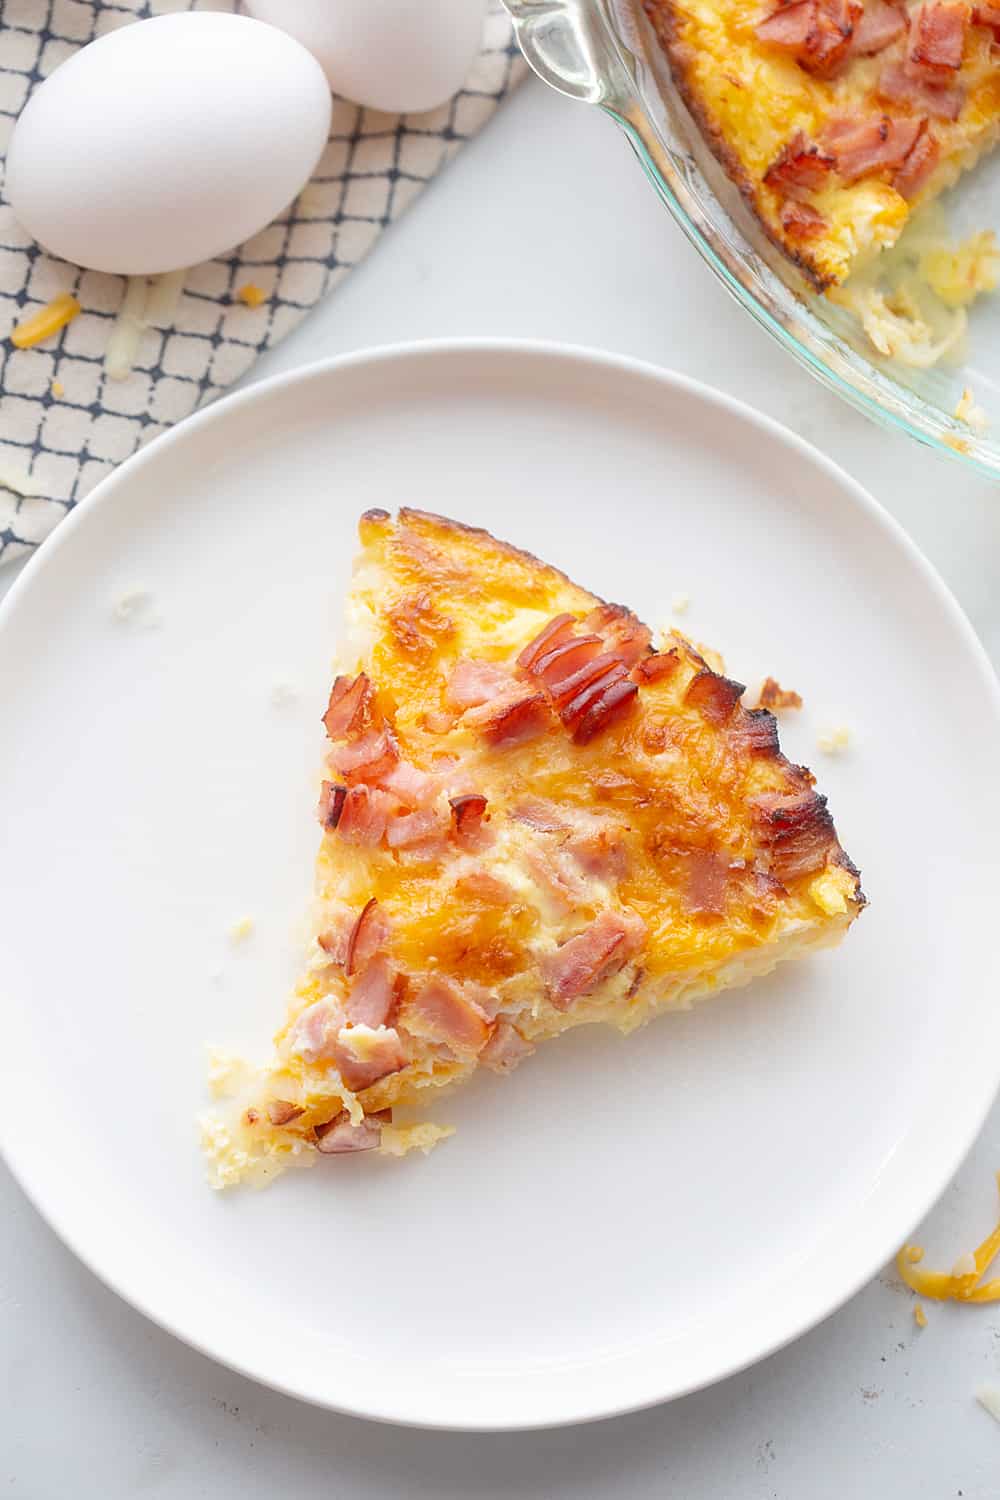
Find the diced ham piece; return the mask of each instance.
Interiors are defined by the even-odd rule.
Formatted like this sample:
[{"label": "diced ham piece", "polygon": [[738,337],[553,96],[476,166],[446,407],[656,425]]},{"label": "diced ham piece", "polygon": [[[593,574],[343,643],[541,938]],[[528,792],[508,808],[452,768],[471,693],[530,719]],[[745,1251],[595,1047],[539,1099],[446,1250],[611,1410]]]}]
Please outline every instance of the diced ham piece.
[{"label": "diced ham piece", "polygon": [[439,840],[448,830],[448,824],[442,811],[437,806],[390,818],[387,825],[385,837],[387,846],[394,849],[407,849]]},{"label": "diced ham piece", "polygon": [[500,1020],[493,1034],[479,1055],[480,1063],[498,1073],[509,1072],[521,1061],[535,1050],[532,1044],[526,1040],[514,1026],[505,1020]]},{"label": "diced ham piece", "polygon": [[836,72],[850,51],[855,31],[863,14],[863,0],[814,0],[815,28],[798,60],[802,67],[821,76],[829,76]]},{"label": "diced ham piece", "polygon": [[573,615],[565,613],[553,618],[543,629],[518,655],[517,664],[526,671],[531,671],[538,658],[547,650],[564,640],[568,639],[574,632],[577,621]]},{"label": "diced ham piece", "polygon": [[391,771],[400,758],[395,738],[389,728],[381,727],[372,729],[343,745],[335,745],[328,755],[328,761],[348,782],[363,781],[374,784]]},{"label": "diced ham piece", "polygon": [[542,892],[548,897],[560,914],[565,915],[571,912],[590,895],[578,866],[560,850],[541,843],[528,842],[524,848],[523,858],[533,879]]},{"label": "diced ham piece", "polygon": [[343,785],[324,780],[321,785],[321,791],[317,811],[318,820],[326,832],[333,832],[338,826],[348,788]]},{"label": "diced ham piece", "polygon": [[362,969],[387,943],[391,934],[391,928],[387,917],[380,907],[376,898],[372,897],[361,910],[351,928],[344,951],[343,966],[348,977]]},{"label": "diced ham piece", "polygon": [[603,643],[600,636],[593,634],[575,636],[547,650],[538,657],[532,669],[532,675],[538,678],[554,697],[565,691],[564,684],[602,652]]},{"label": "diced ham piece", "polygon": [[373,847],[379,844],[385,832],[390,812],[396,804],[389,793],[362,784],[351,787],[344,800],[339,822],[337,828],[339,835],[347,842],[355,845]]},{"label": "diced ham piece", "polygon": [[988,29],[993,32],[994,40],[1000,42],[1000,5],[986,4],[973,5],[972,14],[972,24]]},{"label": "diced ham piece", "polygon": [[892,103],[905,105],[922,114],[941,119],[954,120],[958,118],[965,101],[965,90],[960,86],[936,85],[911,75],[903,64],[897,62],[888,64],[883,70],[876,85],[878,94]]},{"label": "diced ham piece", "polygon": [[767,859],[769,872],[783,884],[824,868],[829,855],[837,845],[833,821],[826,807],[826,798],[809,790],[790,796],[778,793],[766,794],[753,799],[751,806],[758,846]]},{"label": "diced ham piece", "polygon": [[330,738],[334,740],[349,734],[363,732],[371,725],[373,717],[373,687],[366,674],[362,673],[356,677],[338,676],[334,681],[323,722]]},{"label": "diced ham piece", "polygon": [[330,912],[326,927],[317,936],[317,943],[328,956],[330,963],[343,967],[347,958],[348,948],[358,921],[359,912],[345,905],[339,905],[336,909]]},{"label": "diced ham piece", "polygon": [[604,674],[585,687],[571,699],[561,711],[563,722],[570,729],[574,743],[584,744],[619,720],[633,707],[638,691],[637,685],[628,677],[626,667],[619,661],[615,661]]},{"label": "diced ham piece", "polygon": [[473,869],[456,883],[456,892],[462,896],[494,907],[506,907],[516,900],[515,890],[505,881],[486,870]]},{"label": "diced ham piece", "polygon": [[821,238],[829,227],[829,222],[824,215],[811,205],[794,201],[788,201],[783,204],[780,213],[780,221],[786,233],[793,238],[803,240]]},{"label": "diced ham piece", "polygon": [[892,186],[906,201],[911,201],[920,193],[937,166],[940,158],[940,145],[937,138],[927,129],[920,136],[901,167],[897,170],[892,179]]},{"label": "diced ham piece", "polygon": [[495,1021],[502,1002],[499,996],[495,992],[484,985],[472,980],[465,980],[462,987],[465,998],[473,1004],[489,1022]]},{"label": "diced ham piece", "polygon": [[728,880],[728,862],[714,850],[693,849],[688,852],[686,859],[688,880],[685,894],[688,905],[695,914],[707,916],[722,916],[725,911]]},{"label": "diced ham piece", "polygon": [[764,174],[764,182],[786,198],[800,200],[821,189],[827,184],[836,165],[834,157],[809,140],[801,130],[783,148],[779,155]]},{"label": "diced ham piece", "polygon": [[970,17],[970,9],[964,0],[926,0],[910,14],[910,30],[906,62],[909,69],[917,76],[940,81],[955,73],[961,67],[965,33]]},{"label": "diced ham piece", "polygon": [[316,1127],[317,1149],[321,1154],[339,1154],[373,1149],[379,1146],[381,1138],[381,1121],[376,1117],[366,1117],[357,1124],[353,1123],[348,1112],[344,1110],[331,1121]]},{"label": "diced ham piece", "polygon": [[793,5],[781,5],[755,27],[757,38],[767,45],[792,54],[804,69],[827,77],[834,72],[847,54],[852,42],[855,27],[860,21],[863,11],[861,0],[800,0]]},{"label": "diced ham piece", "polygon": [[551,1003],[558,1009],[566,1011],[576,998],[588,994],[605,978],[618,971],[643,944],[646,934],[645,923],[634,913],[609,910],[604,912],[581,933],[563,943],[554,953],[546,955],[539,962]]},{"label": "diced ham piece", "polygon": [[515,679],[509,669],[501,664],[471,659],[460,659],[453,669],[446,686],[445,695],[449,703],[460,709],[472,708],[487,703],[508,691]]},{"label": "diced ham piece", "polygon": [[754,709],[745,711],[737,716],[731,731],[734,742],[742,749],[752,756],[773,757],[780,751],[777,719],[768,709]]},{"label": "diced ham piece", "polygon": [[457,1052],[479,1053],[490,1037],[490,1023],[476,1004],[455,984],[443,976],[434,976],[426,981],[419,990],[404,1002],[401,1019],[404,1026],[412,1034],[445,1044]]},{"label": "diced ham piece", "polygon": [[509,748],[535,738],[552,725],[551,713],[544,693],[525,684],[509,694],[467,711],[463,719],[463,724],[478,730],[489,744]]},{"label": "diced ham piece", "polygon": [[324,998],[306,1007],[295,1020],[289,1032],[289,1050],[310,1064],[322,1059],[331,1057],[333,1044],[344,1019],[343,1011],[335,1001],[329,998]]},{"label": "diced ham piece", "polygon": [[353,1023],[375,1028],[389,1025],[398,1006],[403,986],[403,977],[392,967],[384,954],[379,954],[370,960],[354,983],[346,1001],[347,1018]]},{"label": "diced ham piece", "polygon": [[487,810],[487,798],[480,793],[468,793],[448,799],[451,810],[456,834],[460,842],[476,845],[483,830],[483,819]]},{"label": "diced ham piece", "polygon": [[889,3],[885,0],[865,0],[864,12],[855,27],[849,51],[851,57],[870,56],[878,54],[904,34],[908,24],[908,16],[902,5]]},{"label": "diced ham piece", "polygon": [[515,820],[539,831],[552,832],[566,829],[569,825],[564,814],[557,804],[538,798],[527,798],[511,809],[510,817]]},{"label": "diced ham piece", "polygon": [[823,133],[823,140],[836,157],[838,177],[848,185],[869,175],[894,170],[902,165],[921,132],[923,121],[916,118],[895,118],[885,115],[839,116],[829,122]]},{"label": "diced ham piece", "polygon": [[564,850],[571,855],[585,875],[604,881],[620,879],[626,872],[626,851],[622,831],[615,823],[602,828],[595,827],[573,834],[563,845]]},{"label": "diced ham piece", "polygon": [[628,670],[618,656],[608,652],[595,652],[595,648],[588,647],[588,658],[563,676],[554,677],[548,687],[556,707],[565,721],[571,704],[587,689],[599,681],[604,682],[624,680]]},{"label": "diced ham piece", "polygon": [[437,789],[436,779],[406,760],[401,759],[396,761],[386,773],[380,776],[378,784],[385,790],[392,792],[399,800],[412,809],[416,809],[428,803],[435,796]]},{"label": "diced ham piece", "polygon": [[812,0],[798,0],[798,4],[782,5],[756,24],[755,31],[758,39],[768,45],[794,54],[804,50],[814,27],[814,9]]},{"label": "diced ham piece", "polygon": [[401,1038],[395,1029],[382,1026],[374,1027],[361,1023],[353,1026],[342,1026],[330,1046],[330,1053],[347,1088],[355,1092],[366,1089],[383,1078],[401,1070],[408,1061]]},{"label": "diced ham piece", "polygon": [[633,613],[624,606],[613,604],[602,604],[593,610],[583,621],[584,628],[601,636],[606,650],[614,655],[630,668],[636,664],[642,656],[648,653],[652,633]]},{"label": "diced ham piece", "polygon": [[674,647],[664,652],[655,653],[639,660],[634,670],[635,680],[640,684],[652,682],[673,674],[680,662],[679,654]]},{"label": "diced ham piece", "polygon": [[694,675],[685,692],[684,699],[685,704],[697,707],[704,717],[716,727],[723,725],[731,718],[744,690],[744,685],[705,668]]},{"label": "diced ham piece", "polygon": [[272,1100],[267,1107],[268,1116],[271,1124],[276,1127],[282,1127],[294,1121],[304,1113],[304,1109],[287,1100]]}]

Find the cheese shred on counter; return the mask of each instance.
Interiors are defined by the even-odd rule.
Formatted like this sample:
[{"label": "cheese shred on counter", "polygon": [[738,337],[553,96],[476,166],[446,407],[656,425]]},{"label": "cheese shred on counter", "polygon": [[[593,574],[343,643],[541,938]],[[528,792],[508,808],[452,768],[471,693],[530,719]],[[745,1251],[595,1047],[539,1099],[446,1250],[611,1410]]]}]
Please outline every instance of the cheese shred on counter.
[{"label": "cheese shred on counter", "polygon": [[[1000,1250],[1000,1221],[975,1251],[959,1258],[950,1273],[919,1268],[924,1254],[921,1246],[905,1245],[896,1257],[896,1269],[903,1282],[920,1296],[934,1300],[984,1303],[1000,1301],[1000,1277],[986,1282],[981,1281]],[[1000,1189],[1000,1172],[996,1180]]]}]

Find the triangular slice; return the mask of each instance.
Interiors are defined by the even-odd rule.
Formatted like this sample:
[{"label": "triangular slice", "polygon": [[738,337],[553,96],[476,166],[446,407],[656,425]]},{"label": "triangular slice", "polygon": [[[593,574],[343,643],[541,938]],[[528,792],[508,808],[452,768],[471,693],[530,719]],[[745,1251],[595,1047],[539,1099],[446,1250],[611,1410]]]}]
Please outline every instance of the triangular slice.
[{"label": "triangular slice", "polygon": [[479,530],[412,509],[394,519],[381,510],[364,514],[350,610],[350,641],[324,717],[329,742],[319,799],[323,837],[318,859],[312,951],[268,1069],[253,1071],[216,1063],[217,1091],[240,1091],[227,1116],[202,1122],[215,1184],[266,1179],[286,1165],[368,1147],[395,1154],[432,1143],[448,1130],[416,1119],[431,1090],[469,1078],[479,1066],[506,1072],[546,1040],[573,1026],[602,1020],[629,1032],[655,1015],[768,971],[781,961],[839,941],[865,901],[811,774],[780,755],[774,716],[741,706],[742,689],[677,632],[655,645],[646,626],[622,606],[605,604],[554,569]]}]

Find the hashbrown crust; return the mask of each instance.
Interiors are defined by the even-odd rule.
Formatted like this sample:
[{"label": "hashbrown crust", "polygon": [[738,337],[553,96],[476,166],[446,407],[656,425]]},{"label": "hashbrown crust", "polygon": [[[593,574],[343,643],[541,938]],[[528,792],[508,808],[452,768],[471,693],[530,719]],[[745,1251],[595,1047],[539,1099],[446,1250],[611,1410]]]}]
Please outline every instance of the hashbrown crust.
[{"label": "hashbrown crust", "polygon": [[736,153],[705,106],[691,74],[690,62],[695,53],[680,37],[683,15],[675,0],[642,0],[643,9],[667,60],[674,86],[711,152],[739,191],[759,227],[773,245],[804,274],[816,292],[821,293],[835,284],[836,279],[824,273],[806,252],[793,244],[770,223],[762,212],[756,187]]}]

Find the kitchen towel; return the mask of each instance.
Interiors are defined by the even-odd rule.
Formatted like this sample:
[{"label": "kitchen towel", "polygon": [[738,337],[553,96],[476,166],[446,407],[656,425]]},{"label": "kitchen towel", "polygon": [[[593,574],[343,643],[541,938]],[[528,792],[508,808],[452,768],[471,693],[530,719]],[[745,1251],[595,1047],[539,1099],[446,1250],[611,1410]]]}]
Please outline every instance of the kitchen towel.
[{"label": "kitchen towel", "polygon": [[[526,73],[506,13],[496,0],[489,9],[481,51],[462,91],[448,105],[421,115],[391,116],[335,99],[330,139],[315,175],[287,212],[235,252],[190,269],[174,307],[143,331],[131,371],[125,379],[111,379],[104,368],[107,343],[127,286],[123,278],[79,269],[48,256],[19,229],[6,203],[0,209],[0,564],[30,552],[104,475],[157,434],[214,398],[247,372],[261,352],[277,343],[362,260],[377,238],[488,119]],[[237,10],[236,0],[113,0],[0,0],[0,154],[29,92],[78,47],[118,26],[180,9]],[[16,349],[9,340],[10,329],[32,311],[65,290],[77,296],[83,310],[60,334],[31,349]],[[262,290],[265,300],[251,307],[237,295],[245,288]]]}]

